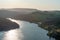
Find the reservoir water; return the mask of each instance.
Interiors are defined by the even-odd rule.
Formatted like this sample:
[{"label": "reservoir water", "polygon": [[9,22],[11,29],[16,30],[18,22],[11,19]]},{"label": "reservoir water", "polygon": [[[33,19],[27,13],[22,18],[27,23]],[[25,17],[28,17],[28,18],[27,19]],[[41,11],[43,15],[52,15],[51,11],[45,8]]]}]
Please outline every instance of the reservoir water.
[{"label": "reservoir water", "polygon": [[38,26],[37,24],[28,22],[26,21],[15,20],[10,18],[7,18],[10,20],[19,24],[21,26],[19,27],[21,28],[12,30],[0,32],[0,40],[2,40],[56,40],[52,38],[50,39],[49,38],[47,35],[48,31],[45,30],[39,27]]}]

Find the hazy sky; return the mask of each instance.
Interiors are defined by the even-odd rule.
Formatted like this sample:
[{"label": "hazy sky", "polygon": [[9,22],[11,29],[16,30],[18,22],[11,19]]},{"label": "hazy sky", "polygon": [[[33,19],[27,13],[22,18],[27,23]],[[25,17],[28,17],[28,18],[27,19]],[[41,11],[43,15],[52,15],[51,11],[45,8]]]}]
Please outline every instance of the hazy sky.
[{"label": "hazy sky", "polygon": [[60,0],[0,0],[0,8],[34,8],[43,10],[48,9],[46,10],[53,9],[60,10]]}]

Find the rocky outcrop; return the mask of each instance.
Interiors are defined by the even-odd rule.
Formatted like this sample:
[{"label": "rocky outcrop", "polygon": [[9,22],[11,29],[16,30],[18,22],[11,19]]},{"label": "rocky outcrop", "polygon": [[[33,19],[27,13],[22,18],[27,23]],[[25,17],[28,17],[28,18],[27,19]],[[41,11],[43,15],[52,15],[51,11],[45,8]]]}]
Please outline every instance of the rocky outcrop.
[{"label": "rocky outcrop", "polygon": [[13,29],[19,28],[19,25],[16,23],[4,18],[0,18],[0,31],[7,31]]},{"label": "rocky outcrop", "polygon": [[47,36],[48,35],[50,37],[52,37],[56,39],[56,40],[60,40],[60,32],[48,32]]}]

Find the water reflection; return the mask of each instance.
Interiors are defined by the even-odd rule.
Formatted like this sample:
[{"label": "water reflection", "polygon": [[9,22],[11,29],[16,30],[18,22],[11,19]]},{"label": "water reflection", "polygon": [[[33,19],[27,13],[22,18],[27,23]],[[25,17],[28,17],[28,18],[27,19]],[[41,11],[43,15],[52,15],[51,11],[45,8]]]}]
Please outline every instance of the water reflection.
[{"label": "water reflection", "polygon": [[[16,30],[11,30],[7,32],[6,31],[3,39],[4,40],[22,40],[23,36],[21,31],[18,29],[14,29]],[[19,35],[20,35],[20,36],[19,37]]]}]

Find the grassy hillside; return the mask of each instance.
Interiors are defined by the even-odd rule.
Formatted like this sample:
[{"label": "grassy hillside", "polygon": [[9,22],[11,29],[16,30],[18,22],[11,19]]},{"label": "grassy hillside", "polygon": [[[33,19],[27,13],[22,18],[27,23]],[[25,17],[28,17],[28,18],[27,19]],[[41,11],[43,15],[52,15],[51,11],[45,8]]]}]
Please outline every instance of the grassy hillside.
[{"label": "grassy hillside", "polygon": [[29,14],[25,14],[16,16],[16,19],[20,19],[29,21],[33,21],[38,22],[43,21],[47,19],[58,17],[60,17],[60,11],[55,11],[49,12],[51,11],[41,11],[37,10],[37,11],[32,12]]}]

